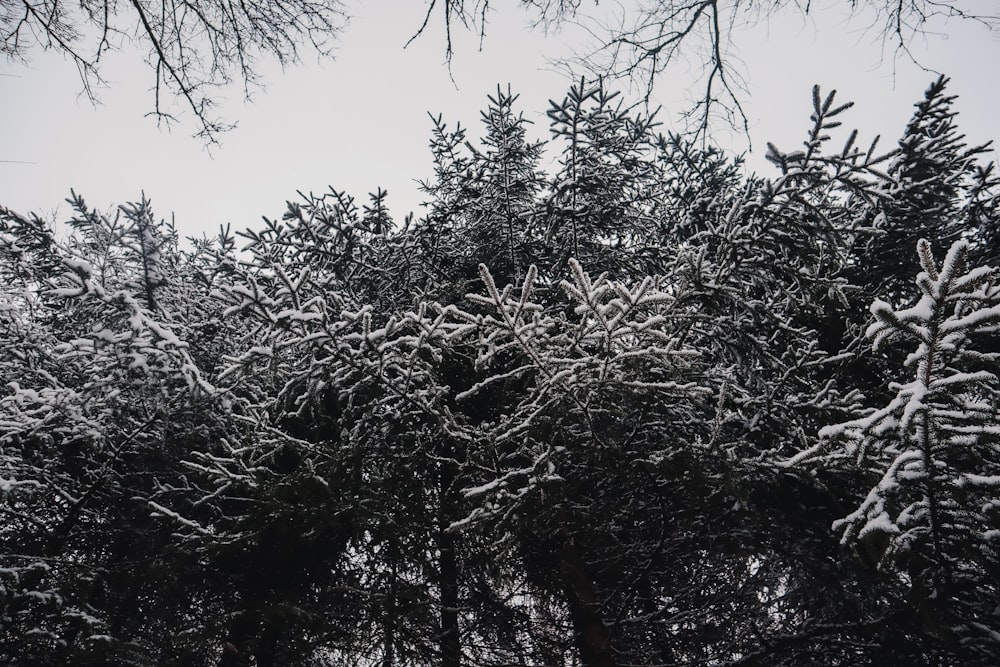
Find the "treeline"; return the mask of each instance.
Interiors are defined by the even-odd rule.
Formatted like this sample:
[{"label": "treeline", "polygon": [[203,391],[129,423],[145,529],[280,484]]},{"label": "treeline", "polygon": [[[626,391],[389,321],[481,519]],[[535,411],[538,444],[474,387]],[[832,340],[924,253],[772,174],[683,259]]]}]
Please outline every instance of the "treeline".
[{"label": "treeline", "polygon": [[1000,429],[997,370],[1000,355],[1000,249],[996,170],[960,135],[944,78],[931,85],[896,146],[886,150],[837,129],[850,106],[813,90],[813,115],[801,150],[769,149],[774,175],[747,175],[740,160],[667,133],[599,85],[581,82],[549,110],[551,141],[532,142],[510,91],[490,97],[477,143],[438,117],[432,132],[435,173],[425,184],[426,214],[394,222],[381,189],[362,204],[337,190],[291,203],[283,217],[255,229],[187,243],[142,200],[103,214],[75,195],[61,235],[46,220],[0,208],[0,663],[16,665],[768,665],[995,665],[1000,654]]}]

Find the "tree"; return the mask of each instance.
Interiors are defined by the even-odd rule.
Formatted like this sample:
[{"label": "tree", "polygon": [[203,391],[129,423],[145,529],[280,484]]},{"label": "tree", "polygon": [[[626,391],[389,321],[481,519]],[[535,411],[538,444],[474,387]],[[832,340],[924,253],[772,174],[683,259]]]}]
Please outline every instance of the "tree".
[{"label": "tree", "polygon": [[649,156],[655,141],[656,122],[653,116],[645,116],[622,104],[618,93],[609,91],[602,81],[588,82],[581,78],[560,102],[550,101],[550,132],[561,147],[557,173],[551,178],[538,222],[553,270],[560,273],[565,270],[569,258],[575,258],[589,271],[609,271],[615,278],[657,272],[659,261],[652,238],[652,218],[647,215],[655,192],[656,166]]},{"label": "tree", "polygon": [[[876,286],[859,267],[894,178],[876,144],[829,143],[850,107],[814,88],[812,120],[801,151],[770,148],[774,177],[746,177],[737,163],[634,117],[598,85],[580,84],[551,109],[553,142],[529,143],[509,92],[490,97],[480,145],[435,118],[430,210],[423,219],[394,223],[380,189],[362,206],[337,189],[291,202],[282,218],[233,236],[226,231],[185,248],[144,199],[102,214],[75,197],[65,237],[38,218],[0,212],[0,660],[66,664],[262,665],[393,664],[776,665],[988,664],[996,651],[998,427],[1000,295],[993,269],[965,269],[969,246],[983,247],[994,216],[991,169],[976,171],[963,237],[939,268],[923,247],[922,299],[910,309],[877,301],[873,338],[914,344],[874,374],[859,359],[854,304]],[[906,164],[929,163],[941,144],[914,140]],[[935,182],[970,173],[965,159],[951,160]],[[551,178],[536,170],[547,146],[560,158]],[[914,185],[891,201],[900,208],[921,193]]]},{"label": "tree", "polygon": [[269,222],[262,232],[247,232],[249,257],[220,291],[231,312],[247,318],[256,330],[257,342],[235,355],[224,377],[242,392],[250,388],[266,424],[277,434],[291,436],[298,445],[300,469],[336,468],[350,500],[339,512],[355,527],[348,539],[352,562],[344,570],[357,578],[358,616],[365,626],[343,650],[350,656],[388,665],[398,661],[458,666],[467,650],[460,613],[464,607],[463,542],[444,530],[459,516],[455,506],[466,432],[446,404],[452,360],[441,342],[444,319],[435,303],[419,296],[426,283],[420,275],[410,284],[403,266],[420,262],[421,245],[409,244],[409,231],[376,226],[379,192],[363,216],[347,195],[335,192],[291,206],[281,222]]},{"label": "tree", "polygon": [[297,62],[303,43],[325,56],[330,55],[331,41],[345,24],[344,6],[337,0],[289,0],[230,3],[219,0],[199,0],[195,2],[132,0],[125,2],[97,0],[69,3],[56,0],[0,0],[0,53],[10,59],[27,61],[33,49],[56,50],[76,64],[85,94],[95,101],[97,87],[106,83],[101,75],[102,58],[109,52],[133,43],[146,51],[146,62],[153,72],[153,117],[168,124],[178,119],[169,106],[170,98],[178,99],[194,116],[198,136],[210,143],[216,142],[220,134],[231,126],[213,113],[215,89],[236,79],[242,82],[247,97],[260,81],[256,66],[261,56],[273,56],[283,65]]},{"label": "tree", "polygon": [[977,221],[972,218],[988,219],[989,213],[979,208],[979,217],[974,203],[989,191],[989,175],[976,176],[982,168],[977,164],[978,158],[988,150],[990,144],[968,147],[956,123],[957,114],[953,109],[955,97],[946,94],[947,78],[941,75],[926,91],[898,144],[898,149],[887,167],[888,180],[885,184],[877,217],[874,222],[875,234],[862,249],[864,261],[860,262],[857,269],[870,272],[863,281],[871,285],[875,293],[891,303],[899,304],[910,295],[913,276],[920,271],[921,264],[913,257],[900,257],[899,248],[914,247],[919,239],[925,238],[935,247],[948,246],[974,231]]},{"label": "tree", "polygon": [[[545,144],[541,142],[529,142],[526,137],[528,123],[520,113],[515,114],[514,107],[518,96],[511,94],[509,86],[505,94],[498,85],[496,96],[490,96],[488,108],[480,115],[486,132],[482,139],[482,150],[473,149],[472,172],[470,182],[476,190],[468,195],[470,206],[465,207],[464,215],[468,221],[463,226],[464,237],[475,249],[464,253],[474,266],[485,262],[504,283],[520,281],[532,256],[528,227],[537,195],[542,185],[542,176],[537,166]],[[501,234],[495,233],[498,228],[503,230]]]},{"label": "tree", "polygon": [[435,179],[422,182],[422,190],[432,198],[427,202],[430,210],[419,227],[420,235],[430,250],[428,258],[445,282],[477,278],[477,264],[482,262],[493,268],[504,283],[520,280],[531,258],[535,257],[536,240],[531,233],[530,226],[544,178],[537,166],[545,146],[543,142],[530,142],[527,138],[528,121],[514,109],[518,96],[498,86],[496,95],[489,96],[488,107],[480,115],[485,132],[478,147],[466,139],[466,131],[459,126],[450,131],[440,117],[432,117],[434,127],[431,145],[435,164]]},{"label": "tree", "polygon": [[917,279],[922,298],[912,307],[899,310],[879,299],[870,307],[876,321],[866,331],[876,349],[903,340],[911,351],[905,361],[910,381],[891,383],[896,394],[886,406],[868,409],[856,419],[822,429],[820,443],[793,458],[794,463],[817,457],[821,465],[861,467],[875,483],[857,509],[833,524],[845,544],[850,544],[908,584],[910,621],[919,631],[933,638],[941,654],[964,664],[991,664],[997,653],[997,621],[994,606],[1000,563],[996,543],[1000,520],[997,490],[1000,486],[1000,413],[997,408],[1000,381],[988,368],[996,363],[998,354],[978,351],[977,338],[995,338],[1000,328],[1000,295],[994,267],[968,268],[968,243],[955,241],[940,266],[934,261],[928,241],[917,243],[922,270]]},{"label": "tree", "polygon": [[[212,664],[225,645],[263,665],[305,662],[318,645],[337,646],[350,617],[339,576],[352,571],[335,566],[350,527],[323,476],[335,476],[324,463],[296,465],[302,443],[285,433],[268,431],[266,417],[256,409],[252,385],[233,392],[215,388],[226,354],[239,353],[250,332],[239,318],[223,317],[224,302],[210,296],[236,268],[231,237],[227,233],[182,252],[170,226],[154,219],[148,200],[126,205],[110,215],[95,211],[74,195],[70,237],[59,239],[42,221],[0,210],[0,247],[11,290],[0,320],[5,352],[0,361],[5,386],[0,401],[0,459],[6,527],[0,534],[4,589],[0,601],[0,646],[4,660],[83,664]],[[326,511],[303,513],[303,504]]]},{"label": "tree", "polygon": [[[638,0],[620,5],[618,15],[610,17],[596,10],[601,3],[595,2],[592,14],[583,0],[519,0],[520,5],[537,25],[549,30],[567,23],[580,23],[593,37],[593,43],[574,60],[594,74],[637,79],[650,94],[657,77],[679,62],[700,70],[700,87],[686,113],[690,131],[702,137],[709,131],[713,117],[748,132],[743,104],[746,96],[746,73],[739,68],[734,36],[783,12],[800,13],[804,18],[816,12],[832,11],[832,7],[814,8],[812,3],[795,0],[776,0],[764,4],[750,0]],[[837,4],[860,14],[883,45],[911,59],[910,43],[933,28],[936,20],[956,18],[981,24],[991,30],[1000,27],[1000,13],[952,0],[914,0],[900,3],[895,0],[846,0]],[[449,62],[453,56],[452,27],[457,25],[486,37],[490,14],[498,4],[489,0],[428,0],[425,19],[413,38],[422,34],[437,10],[445,29],[445,54]]]},{"label": "tree", "polygon": [[[171,282],[183,271],[171,227],[153,219],[147,200],[123,207],[114,215],[99,214],[74,195],[70,239],[60,240],[40,221],[0,210],[4,258],[11,261],[13,295],[19,307],[5,311],[2,326],[13,354],[2,359],[6,393],[0,400],[4,416],[0,439],[6,471],[15,492],[4,504],[12,523],[2,534],[3,560],[14,569],[14,596],[4,599],[3,645],[26,659],[98,665],[114,656],[156,654],[172,641],[168,633],[145,632],[170,623],[173,604],[160,609],[154,622],[144,610],[146,589],[133,585],[154,575],[148,560],[161,551],[170,532],[151,518],[147,502],[157,481],[169,486],[176,481],[178,449],[212,432],[211,386],[188,352],[188,321],[178,318],[191,296],[171,290]],[[26,583],[43,593],[43,605],[15,592]],[[20,577],[20,570],[42,576]]]}]

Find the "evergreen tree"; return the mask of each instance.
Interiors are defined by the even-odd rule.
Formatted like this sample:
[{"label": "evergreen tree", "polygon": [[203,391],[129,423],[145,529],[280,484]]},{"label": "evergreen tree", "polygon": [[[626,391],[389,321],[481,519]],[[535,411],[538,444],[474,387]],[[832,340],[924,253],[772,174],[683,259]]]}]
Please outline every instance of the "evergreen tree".
[{"label": "evergreen tree", "polygon": [[527,140],[527,123],[522,114],[515,114],[514,107],[518,96],[511,94],[509,86],[505,94],[498,85],[496,96],[490,96],[488,108],[480,114],[486,132],[481,140],[482,149],[471,147],[473,154],[469,176],[468,204],[463,210],[463,220],[456,223],[459,233],[466,237],[472,248],[462,254],[474,265],[485,263],[503,283],[520,281],[526,271],[528,259],[534,255],[530,246],[533,241],[528,233],[528,226],[542,182],[538,167],[544,144]]},{"label": "evergreen tree", "polygon": [[928,241],[921,240],[917,248],[923,270],[916,279],[922,296],[912,307],[898,310],[878,299],[870,308],[876,320],[866,331],[877,349],[900,340],[911,344],[905,363],[910,381],[891,383],[895,396],[885,407],[869,409],[859,418],[821,430],[822,443],[796,457],[797,462],[817,456],[828,465],[858,465],[876,482],[857,509],[834,524],[845,543],[855,543],[890,572],[903,574],[909,589],[908,610],[924,649],[951,663],[990,665],[997,653],[997,622],[993,603],[1000,565],[994,537],[1000,524],[996,491],[1000,484],[1000,414],[997,409],[998,378],[983,367],[995,363],[997,354],[978,351],[973,343],[977,335],[996,336],[1000,330],[1000,293],[994,268],[967,268],[968,245],[963,241],[954,243],[940,266],[934,262]]},{"label": "evergreen tree", "polygon": [[967,194],[976,171],[976,161],[989,145],[970,147],[956,125],[955,97],[946,93],[948,79],[941,75],[926,91],[898,144],[898,150],[888,167],[889,180],[882,197],[882,206],[874,225],[876,234],[862,250],[858,269],[866,272],[865,281],[873,286],[875,294],[897,305],[912,294],[912,278],[922,267],[910,254],[901,254],[900,249],[914,247],[918,239],[927,239],[934,247],[945,247],[976,232],[967,207]]},{"label": "evergreen tree", "polygon": [[[41,221],[0,208],[0,512],[0,660],[30,664],[320,665],[701,664],[782,665],[989,664],[998,630],[990,605],[997,592],[997,344],[1000,297],[992,269],[965,270],[966,257],[992,257],[996,178],[958,138],[941,81],[919,109],[902,150],[887,157],[850,134],[839,149],[830,144],[849,107],[814,88],[811,124],[801,151],[768,150],[779,172],[771,178],[743,175],[741,161],[667,135],[602,87],[581,82],[549,110],[554,141],[533,143],[509,89],[489,98],[479,144],[435,118],[427,212],[395,224],[381,188],[360,205],[344,191],[302,195],[280,218],[237,234],[182,243],[144,200],[101,214],[74,195],[65,238]],[[940,267],[922,250],[921,301],[906,309],[889,266],[866,267],[863,254],[904,230],[903,222],[963,236]],[[861,349],[859,302],[882,287],[894,303],[877,302],[870,334],[879,344],[911,339],[917,350],[879,363]],[[558,152],[557,174],[546,179],[538,169],[546,145]],[[882,387],[906,359],[913,381]],[[917,215],[925,204],[941,224]]]},{"label": "evergreen tree", "polygon": [[44,661],[99,664],[117,657],[152,655],[171,639],[147,633],[155,623],[165,622],[171,612],[161,609],[151,618],[146,608],[147,590],[135,583],[151,584],[151,561],[169,542],[167,529],[151,519],[147,501],[156,485],[176,479],[180,449],[213,427],[209,416],[212,387],[190,357],[185,324],[174,319],[169,280],[177,268],[175,240],[166,224],[154,222],[147,201],[120,208],[112,217],[95,212],[74,194],[73,236],[59,241],[47,226],[4,210],[4,254],[13,259],[20,282],[17,308],[10,311],[4,328],[12,335],[34,329],[40,334],[33,342],[17,342],[15,357],[5,360],[6,393],[0,400],[4,416],[0,439],[14,489],[29,488],[32,492],[8,497],[17,524],[4,533],[4,556],[14,568],[29,567],[47,602],[24,604],[26,598],[7,607],[3,633],[12,656]]},{"label": "evergreen tree", "polygon": [[618,93],[609,91],[601,81],[591,82],[582,79],[573,85],[561,102],[552,102],[548,112],[551,135],[562,145],[558,161],[560,169],[550,180],[538,221],[549,256],[544,261],[556,273],[564,272],[570,258],[576,259],[590,272],[610,271],[614,277],[634,276],[655,272],[658,261],[635,264],[636,250],[654,246],[655,226],[650,215],[655,169],[649,157],[653,149],[655,121],[623,106]]},{"label": "evergreen tree", "polygon": [[744,164],[742,156],[734,158],[712,146],[705,146],[675,133],[658,136],[656,142],[657,187],[662,193],[653,199],[657,207],[652,213],[660,228],[658,235],[664,245],[691,242],[711,229],[711,221],[716,220],[730,210],[742,193],[745,186]]},{"label": "evergreen tree", "polygon": [[988,264],[993,266],[1000,265],[1000,177],[998,177],[995,163],[991,162],[985,165],[976,165],[967,197],[967,207],[973,233],[970,243],[970,257],[974,259],[974,263]]}]

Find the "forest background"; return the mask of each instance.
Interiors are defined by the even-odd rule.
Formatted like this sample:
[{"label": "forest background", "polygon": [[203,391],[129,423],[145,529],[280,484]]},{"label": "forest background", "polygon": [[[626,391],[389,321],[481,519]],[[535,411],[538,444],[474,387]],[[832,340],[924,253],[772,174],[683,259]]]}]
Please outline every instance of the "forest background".
[{"label": "forest background", "polygon": [[1000,307],[997,177],[985,144],[964,138],[946,77],[934,78],[893,144],[848,129],[852,105],[816,86],[802,143],[789,149],[767,146],[771,175],[750,174],[740,159],[663,125],[599,81],[581,77],[546,108],[547,142],[534,139],[514,91],[498,85],[473,130],[435,119],[421,214],[394,220],[382,189],[356,200],[341,190],[301,195],[278,220],[187,241],[142,198],[105,211],[74,195],[58,220],[1,207],[0,457],[0,659],[12,664],[442,664],[991,665],[999,651],[1000,464],[998,382]]}]

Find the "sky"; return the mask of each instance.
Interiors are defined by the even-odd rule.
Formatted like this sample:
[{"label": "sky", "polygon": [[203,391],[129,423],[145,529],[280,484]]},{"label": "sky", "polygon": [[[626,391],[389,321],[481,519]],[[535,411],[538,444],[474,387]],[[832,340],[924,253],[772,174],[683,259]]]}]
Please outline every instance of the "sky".
[{"label": "sky", "polygon": [[[553,35],[530,29],[530,17],[509,3],[493,14],[482,49],[473,35],[458,35],[451,71],[445,66],[442,33],[434,30],[403,48],[422,19],[424,3],[413,0],[370,0],[348,4],[351,21],[338,40],[335,60],[320,60],[306,52],[302,64],[283,70],[272,62],[262,66],[264,85],[247,104],[238,85],[223,90],[222,114],[239,125],[211,149],[193,136],[194,124],[181,122],[169,131],[144,115],[152,108],[151,78],[140,51],[131,49],[110,56],[102,73],[110,83],[95,107],[82,93],[74,64],[53,53],[32,52],[27,65],[0,61],[0,204],[58,221],[69,212],[64,200],[72,188],[100,211],[147,196],[159,217],[173,217],[183,236],[213,234],[222,223],[238,229],[257,226],[262,216],[277,218],[299,191],[321,193],[332,187],[352,193],[361,204],[378,186],[388,190],[391,214],[399,221],[411,210],[420,216],[422,198],[417,181],[432,176],[429,112],[470,128],[471,137],[478,136],[479,113],[498,84],[512,86],[537,138],[546,138],[548,100],[562,98],[571,80],[550,61],[571,54],[584,43],[584,32],[571,26]],[[838,99],[856,102],[844,124],[860,128],[862,140],[881,133],[885,149],[895,144],[922,93],[937,75],[882,50],[861,16],[850,20],[838,9],[844,2],[817,3],[810,19],[787,13],[736,35],[734,45],[749,77],[746,111],[750,121],[749,168],[763,174],[773,173],[763,157],[768,140],[784,150],[798,149],[808,128],[812,84],[838,91]],[[958,95],[959,124],[971,144],[1000,140],[996,117],[1000,102],[995,70],[1000,64],[1000,35],[956,21],[934,26],[936,33],[911,45],[922,65],[951,77],[950,92]],[[686,73],[679,67],[658,79],[651,100],[659,106],[664,131],[676,127],[691,85]],[[712,138],[733,152],[749,151],[745,136],[722,128]],[[987,157],[996,161],[996,148]]]}]

